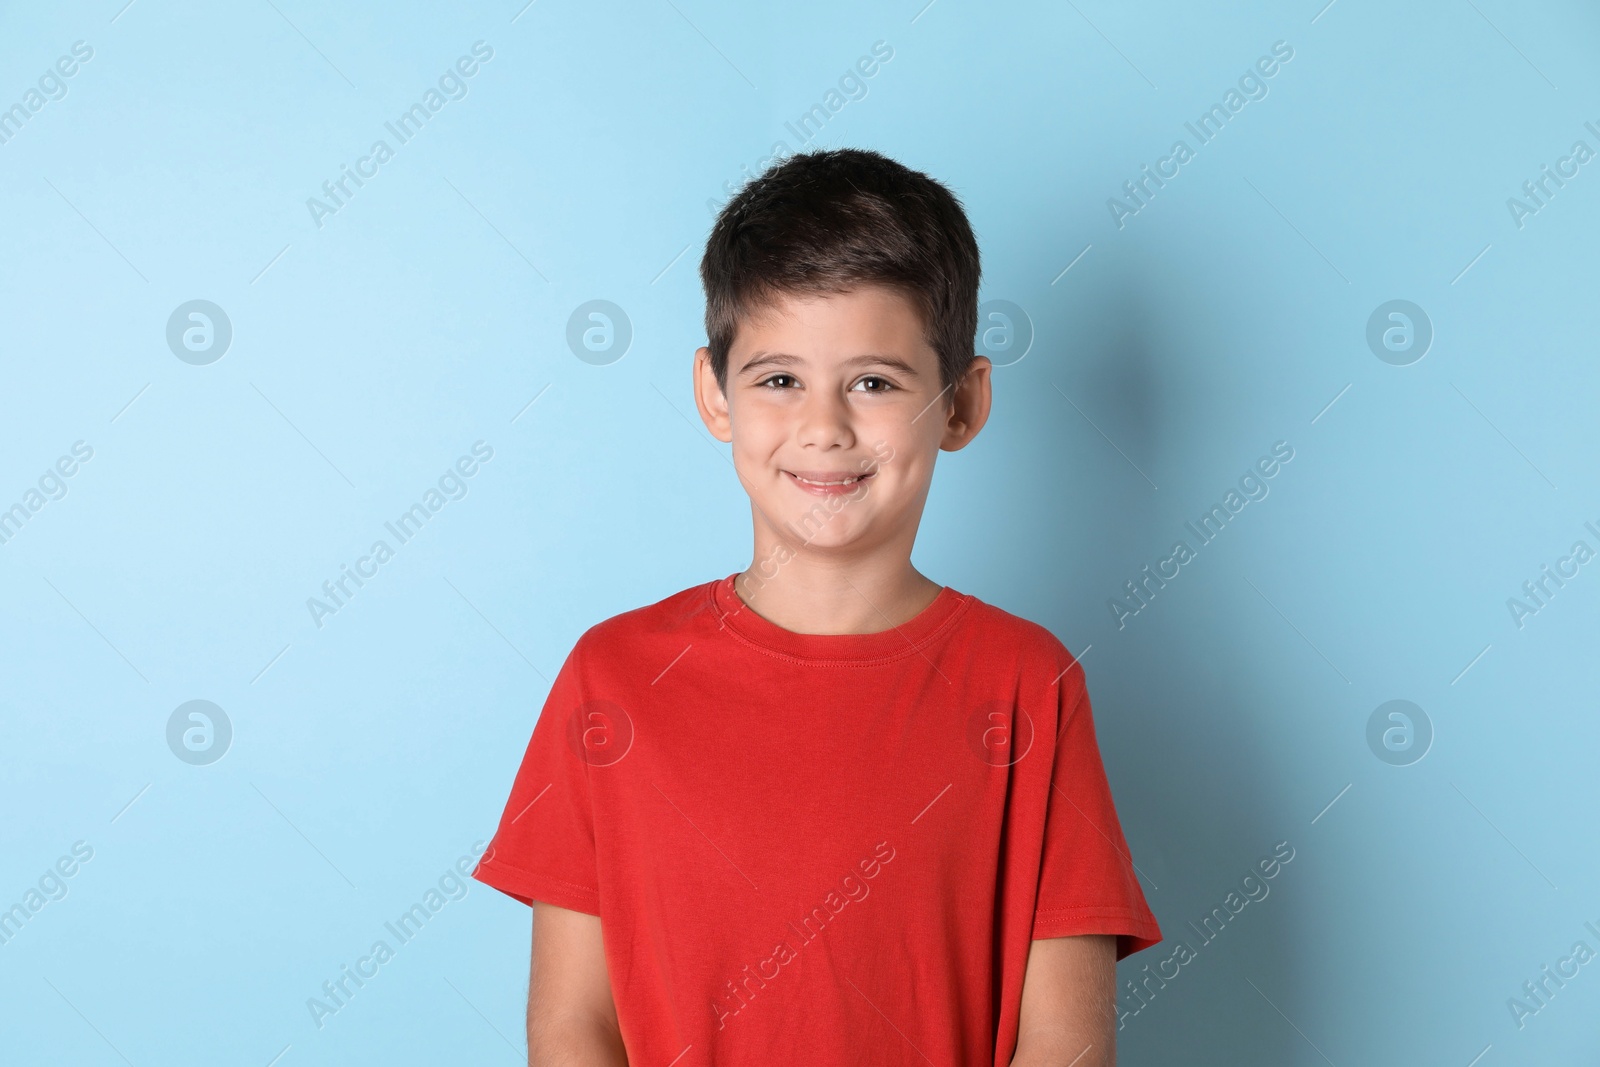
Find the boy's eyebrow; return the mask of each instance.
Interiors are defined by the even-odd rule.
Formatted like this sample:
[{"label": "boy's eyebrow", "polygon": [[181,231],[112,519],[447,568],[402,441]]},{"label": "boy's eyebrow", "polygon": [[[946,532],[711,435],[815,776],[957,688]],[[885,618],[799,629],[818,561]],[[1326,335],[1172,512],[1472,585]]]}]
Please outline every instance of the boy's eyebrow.
[{"label": "boy's eyebrow", "polygon": [[[897,357],[883,354],[862,354],[843,360],[841,365],[847,368],[868,365],[886,367],[897,371],[910,378],[921,377],[916,368],[906,361]],[[758,352],[740,368],[740,374],[771,367],[788,367],[805,363],[801,357],[786,352]]]}]

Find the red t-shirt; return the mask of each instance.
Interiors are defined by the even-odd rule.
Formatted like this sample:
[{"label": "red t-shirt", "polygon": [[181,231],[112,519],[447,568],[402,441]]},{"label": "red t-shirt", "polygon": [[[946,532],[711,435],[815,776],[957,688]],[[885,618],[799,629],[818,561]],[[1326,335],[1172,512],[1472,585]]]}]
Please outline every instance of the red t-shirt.
[{"label": "red t-shirt", "polygon": [[1048,630],[946,586],[918,616],[896,628],[872,634],[810,635],[784,630],[742,603],[731,575],[601,622],[582,635],[553,682],[492,841],[473,876],[527,904],[537,900],[600,916],[608,970],[629,1062],[678,1067],[733,1065],[1007,1066],[1014,1051],[1023,978],[1031,939],[1089,933],[1117,934],[1119,959],[1162,938],[1137,882],[1099,756],[1082,667]]}]

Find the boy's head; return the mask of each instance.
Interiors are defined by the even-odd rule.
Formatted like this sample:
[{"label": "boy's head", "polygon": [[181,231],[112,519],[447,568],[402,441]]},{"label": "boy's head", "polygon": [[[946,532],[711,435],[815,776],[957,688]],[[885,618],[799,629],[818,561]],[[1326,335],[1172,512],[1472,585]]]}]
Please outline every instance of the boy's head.
[{"label": "boy's head", "polygon": [[[754,504],[758,548],[778,542],[863,550],[892,545],[909,555],[938,451],[960,449],[977,434],[989,412],[989,360],[974,353],[980,264],[976,240],[959,202],[942,184],[872,151],[843,149],[792,156],[751,182],[725,206],[713,227],[701,266],[709,344],[696,352],[695,389],[700,414],[716,438],[732,443],[735,467]],[[861,482],[828,486],[862,474]]]},{"label": "boy's head", "polygon": [[792,156],[745,186],[721,211],[710,234],[700,268],[707,301],[705,319],[711,365],[719,386],[726,392],[728,358],[742,323],[779,295],[815,295],[879,284],[899,291],[911,300],[923,322],[926,340],[938,356],[941,387],[954,387],[973,361],[981,267],[977,241],[959,201],[942,183],[873,151],[840,148]]}]

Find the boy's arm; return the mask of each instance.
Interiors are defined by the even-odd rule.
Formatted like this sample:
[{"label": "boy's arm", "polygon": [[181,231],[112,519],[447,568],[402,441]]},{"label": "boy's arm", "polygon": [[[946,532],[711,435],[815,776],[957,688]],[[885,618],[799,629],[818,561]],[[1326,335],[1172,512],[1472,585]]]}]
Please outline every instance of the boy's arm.
[{"label": "boy's arm", "polygon": [[1115,1067],[1116,935],[1094,934],[1032,940],[1023,983],[1017,1046],[1009,1067]]},{"label": "boy's arm", "polygon": [[626,1067],[627,1063],[605,961],[599,917],[534,900],[532,905],[533,933],[526,1026],[530,1067]]}]

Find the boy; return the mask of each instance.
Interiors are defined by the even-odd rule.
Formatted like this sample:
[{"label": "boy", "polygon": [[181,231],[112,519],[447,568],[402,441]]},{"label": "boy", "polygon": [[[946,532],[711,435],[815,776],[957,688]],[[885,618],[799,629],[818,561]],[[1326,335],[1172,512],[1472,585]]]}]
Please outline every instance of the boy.
[{"label": "boy", "polygon": [[701,265],[709,346],[697,350],[693,384],[702,420],[725,443],[753,508],[754,554],[750,568],[601,622],[582,634],[551,687],[492,842],[474,876],[532,906],[534,927],[527,1022],[530,1064],[734,1065],[1092,1067],[1114,1063],[1115,960],[1161,939],[1132,867],[1098,754],[1083,669],[1050,631],[924,577],[909,562],[938,451],[965,447],[990,412],[990,361],[973,353],[980,263],[976,241],[959,202],[942,184],[873,152],[847,149],[792,156],[747,185],[719,214]]}]

